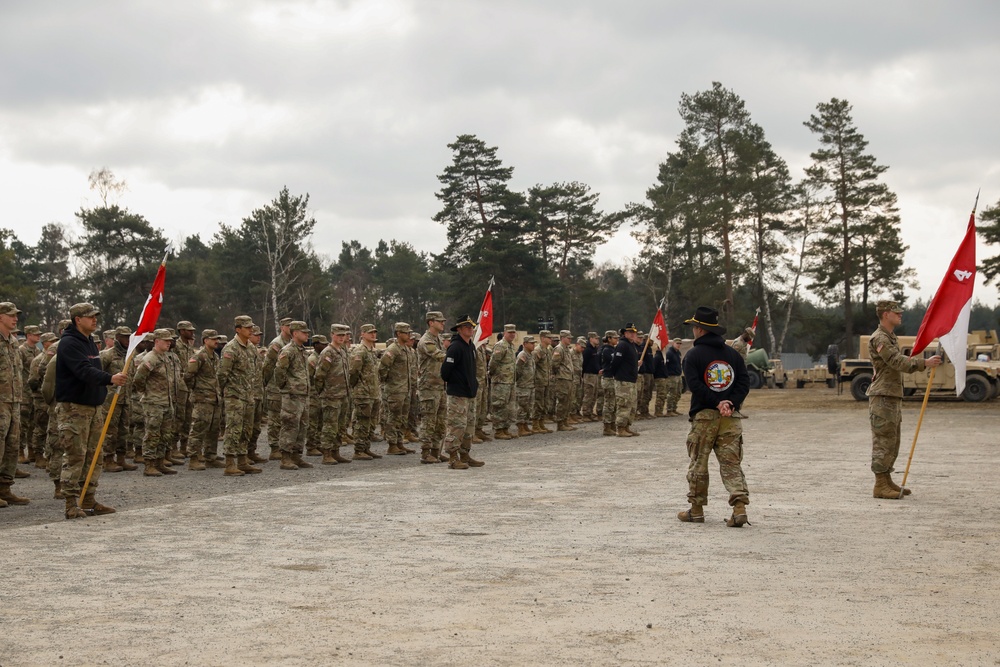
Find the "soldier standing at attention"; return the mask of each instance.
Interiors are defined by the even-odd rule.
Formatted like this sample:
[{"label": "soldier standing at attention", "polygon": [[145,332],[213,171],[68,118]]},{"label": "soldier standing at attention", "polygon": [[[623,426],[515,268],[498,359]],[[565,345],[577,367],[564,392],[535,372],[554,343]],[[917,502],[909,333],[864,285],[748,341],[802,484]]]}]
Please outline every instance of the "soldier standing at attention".
[{"label": "soldier standing at attention", "polygon": [[582,417],[588,421],[596,421],[595,408],[600,412],[598,404],[601,393],[600,380],[599,338],[597,332],[588,332],[587,341],[582,354],[583,394],[581,409]]},{"label": "soldier standing at attention", "polygon": [[164,460],[171,446],[170,437],[170,422],[174,407],[173,402],[176,398],[175,379],[171,363],[168,358],[170,343],[174,339],[169,329],[158,329],[153,332],[153,349],[142,357],[132,381],[135,389],[142,394],[141,402],[144,418],[145,429],[142,445],[145,468],[143,474],[150,477],[177,474],[170,466],[166,466]]},{"label": "soldier standing at attention", "polygon": [[226,427],[223,445],[226,466],[223,475],[228,476],[239,476],[262,473],[261,469],[251,465],[247,456],[254,420],[254,405],[256,390],[257,348],[249,341],[255,326],[250,316],[242,315],[234,318],[235,335],[232,340],[228,341],[223,349],[218,368],[219,387],[222,392],[226,422]]},{"label": "soldier standing at attention", "polygon": [[[134,471],[138,467],[126,461],[126,455],[130,423],[131,387],[128,383],[119,390],[119,397],[116,403],[115,412],[108,424],[104,447],[104,472]],[[111,374],[124,373],[127,349],[132,331],[128,326],[119,326],[113,332],[113,344],[100,352],[102,369]],[[104,403],[105,415],[110,408],[113,397],[110,392]]]},{"label": "soldier standing at attention", "polygon": [[280,446],[282,454],[280,468],[284,470],[296,470],[302,468],[313,468],[312,464],[302,460],[308,432],[308,413],[310,389],[309,372],[305,345],[309,342],[311,332],[304,321],[292,321],[289,326],[292,339],[280,352],[273,371],[272,381],[280,392],[282,397]]},{"label": "soldier standing at attention", "polygon": [[[485,432],[485,425],[489,410],[489,388],[488,371],[490,350],[488,342],[484,343],[475,348],[475,357],[476,377],[478,385],[478,392],[474,403],[475,417],[474,441],[489,441],[494,438]],[[447,457],[442,455],[442,462],[446,461]],[[451,341],[456,339],[453,335]]]},{"label": "soldier standing at attention", "polygon": [[574,370],[574,380],[571,388],[570,401],[570,423],[575,424],[583,421],[580,411],[583,397],[583,353],[587,345],[587,339],[581,336],[576,339],[575,344],[571,347],[572,355],[571,354]]},{"label": "soldier standing at attention", "polygon": [[616,431],[615,423],[616,413],[615,382],[611,367],[619,337],[619,333],[611,329],[605,332],[604,341],[599,352],[601,390],[603,394],[603,436],[616,436]]},{"label": "soldier standing at attention", "polygon": [[698,307],[694,316],[684,322],[693,327],[694,345],[683,360],[684,376],[692,395],[690,413],[691,427],[687,440],[687,447],[690,459],[687,476],[689,509],[678,513],[678,519],[683,522],[704,523],[704,506],[708,501],[709,478],[708,471],[709,457],[713,450],[719,463],[722,480],[729,494],[729,504],[733,509],[726,526],[740,527],[748,522],[746,513],[749,497],[745,477],[741,467],[743,448],[741,417],[737,414],[749,391],[749,376],[744,362],[739,353],[728,346],[723,338],[726,329],[718,324],[718,311],[707,307]]},{"label": "soldier standing at attention", "polygon": [[[18,341],[15,332],[21,311],[11,302],[1,302],[0,307],[0,508],[6,507],[10,504],[23,505],[30,503],[29,499],[16,496],[10,488],[14,483],[18,460],[18,449],[20,445],[20,406],[22,399],[22,363],[17,351]],[[76,508],[76,499],[74,498],[72,507]]]},{"label": "soldier standing at attention", "polygon": [[431,311],[426,313],[427,330],[417,344],[418,382],[421,421],[419,428],[421,443],[421,463],[428,464],[438,463],[444,436],[447,407],[444,382],[441,378],[440,369],[446,355],[441,335],[444,329],[445,319],[440,311]]},{"label": "soldier standing at attention", "polygon": [[331,343],[321,354],[313,380],[313,390],[319,399],[323,417],[321,424],[320,443],[319,447],[323,456],[322,463],[328,465],[350,463],[351,459],[343,458],[338,451],[343,444],[343,424],[342,415],[349,410],[349,385],[348,354],[346,349],[349,326],[334,323],[331,327]]},{"label": "soldier standing at attention", "polygon": [[207,329],[202,332],[202,347],[189,357],[186,363],[184,381],[189,390],[190,400],[192,404],[191,425],[188,442],[189,450],[189,470],[202,471],[206,469],[209,457],[214,463],[216,446],[219,436],[221,413],[221,395],[219,390],[218,375],[219,358],[216,352],[220,337],[215,329]]},{"label": "soldier standing at attention", "polygon": [[29,446],[36,468],[48,469],[48,462],[45,452],[46,438],[48,429],[49,407],[42,394],[41,387],[45,369],[48,362],[54,352],[48,353],[57,339],[54,333],[46,332],[39,337],[44,350],[32,361],[29,373],[28,385],[33,403],[33,425],[32,440]]},{"label": "soldier standing at attention", "polygon": [[492,403],[491,408],[494,430],[494,437],[498,440],[508,440],[515,436],[508,432],[514,417],[513,413],[516,408],[514,394],[516,349],[513,344],[517,327],[513,324],[505,324],[502,339],[494,345],[493,352],[488,368],[488,373],[491,383]]},{"label": "soldier standing at attention", "polygon": [[351,349],[349,360],[349,375],[352,398],[354,402],[355,418],[354,434],[355,446],[354,460],[370,460],[383,457],[370,451],[376,416],[376,405],[380,399],[380,389],[377,369],[379,362],[374,351],[377,338],[377,330],[374,324],[363,324],[361,328],[361,342]]},{"label": "soldier standing at attention", "polygon": [[476,324],[469,315],[459,320],[452,330],[460,335],[452,340],[446,357],[441,367],[441,377],[445,381],[448,400],[446,448],[449,458],[449,468],[454,469],[465,469],[484,466],[484,462],[472,459],[470,453],[475,427],[475,400],[478,390],[476,375],[475,349],[471,341]]},{"label": "soldier standing at attention", "polygon": [[570,392],[575,390],[573,384],[576,377],[572,357],[572,333],[563,329],[560,333],[560,342],[552,352],[552,375],[554,384],[552,388],[555,402],[555,416],[558,431],[571,431],[577,429],[568,423],[571,401]]},{"label": "soldier standing at attention", "polygon": [[[265,350],[260,347],[261,338],[264,333],[259,326],[254,325],[250,334],[248,349],[255,364],[253,374],[251,395],[253,399],[251,436],[247,449],[248,464],[261,463],[267,463],[269,459],[258,455],[257,448],[263,419],[265,390],[263,379],[263,367]],[[224,401],[221,405],[220,426],[220,433],[224,429],[225,423]],[[212,455],[214,458],[217,443],[212,443]],[[220,336],[220,343],[225,340],[225,336]]]},{"label": "soldier standing at attention", "polygon": [[[323,454],[319,447],[322,416],[319,398],[316,392],[310,392],[308,414],[309,424],[306,443],[307,455],[316,456]],[[321,334],[315,334],[310,339],[311,350],[307,357],[307,361],[310,383],[312,384],[317,367],[320,355],[329,343],[327,337]]]},{"label": "soldier standing at attention", "polygon": [[753,329],[748,327],[742,331],[740,336],[735,339],[732,343],[732,348],[736,350],[741,356],[745,363],[750,345],[754,339],[755,333]]},{"label": "soldier standing at attention", "polygon": [[640,435],[630,428],[635,418],[637,402],[636,394],[638,375],[638,348],[637,343],[638,331],[633,323],[629,323],[619,332],[622,334],[617,345],[611,362],[610,371],[614,379],[615,389],[616,434],[620,437],[630,437]]},{"label": "soldier standing at attention", "polygon": [[681,351],[682,342],[680,338],[674,338],[670,343],[665,355],[665,361],[667,380],[667,394],[666,417],[680,416],[677,407],[683,388],[681,357]]},{"label": "soldier standing at attention", "polygon": [[517,417],[518,436],[528,436],[536,434],[529,426],[534,404],[534,385],[535,371],[533,351],[536,345],[536,337],[528,335],[522,341],[523,348],[518,354],[516,359],[515,388],[518,410]]},{"label": "soldier standing at attention", "polygon": [[18,356],[22,373],[22,400],[20,404],[20,436],[19,451],[23,453],[19,458],[19,463],[36,463],[30,448],[33,433],[34,422],[33,417],[33,405],[28,388],[28,380],[31,364],[38,352],[37,347],[41,334],[40,327],[33,325],[23,327],[25,340],[17,349]]},{"label": "soldier standing at attention", "polygon": [[379,378],[385,390],[387,414],[384,429],[388,446],[387,455],[403,455],[414,452],[403,445],[407,422],[409,418],[411,388],[411,356],[409,346],[409,341],[412,330],[409,324],[404,322],[397,322],[394,327],[395,339],[388,345],[379,362]]},{"label": "soldier standing at attention", "polygon": [[872,497],[884,499],[897,499],[912,492],[908,489],[902,489],[890,478],[900,445],[901,406],[902,400],[902,373],[912,373],[941,365],[942,359],[936,355],[926,359],[907,357],[901,353],[894,330],[902,321],[902,309],[895,301],[879,301],[875,308],[880,323],[869,339],[868,349],[874,372],[867,394],[869,398],[869,412],[872,435],[871,469],[876,479]]},{"label": "soldier standing at attention", "polygon": [[289,325],[293,320],[289,316],[281,319],[279,323],[280,329],[278,334],[269,344],[266,353],[262,371],[266,390],[266,405],[268,421],[268,442],[270,449],[270,460],[278,460],[282,458],[279,440],[281,427],[281,394],[271,381],[275,364],[280,352],[291,340]]},{"label": "soldier standing at attention", "polygon": [[[180,451],[182,457],[187,455],[187,448],[191,426],[192,414],[193,407],[187,385],[182,380],[178,385],[178,404],[177,408]],[[179,360],[181,376],[183,377],[184,370],[197,348],[195,337],[196,327],[189,321],[179,321],[175,327],[179,337],[175,344],[174,351]]]},{"label": "soldier standing at attention", "polygon": [[[120,373],[113,375],[101,370],[97,347],[90,337],[97,327],[98,310],[88,302],[71,306],[70,313],[72,323],[68,325],[60,342],[55,369],[56,412],[59,438],[63,451],[61,487],[66,499],[66,519],[83,518],[87,512],[97,515],[113,513],[115,509],[96,502],[95,494],[102,468],[101,461],[97,460],[92,478],[81,506],[77,505],[83,482],[95,455],[102,428],[103,405],[108,385],[125,386],[126,376]],[[0,498],[11,502],[6,462],[0,480]]]},{"label": "soldier standing at attention", "polygon": [[534,420],[533,433],[552,433],[544,424],[551,384],[552,366],[551,332],[547,330],[541,330],[538,335],[539,342],[533,353],[535,367],[533,416]]}]

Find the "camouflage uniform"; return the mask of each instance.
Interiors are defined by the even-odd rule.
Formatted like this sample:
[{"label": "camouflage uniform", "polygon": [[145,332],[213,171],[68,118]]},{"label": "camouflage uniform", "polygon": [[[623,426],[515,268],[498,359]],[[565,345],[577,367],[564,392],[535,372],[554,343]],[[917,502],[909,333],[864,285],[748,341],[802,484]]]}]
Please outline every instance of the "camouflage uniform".
[{"label": "camouflage uniform", "polygon": [[48,430],[49,412],[49,405],[44,399],[41,389],[45,371],[48,362],[54,353],[55,343],[34,358],[29,369],[28,386],[33,406],[32,414],[33,418],[32,438],[29,444],[29,450],[33,455],[36,461],[47,457],[45,453],[46,435]]},{"label": "camouflage uniform", "polygon": [[868,349],[874,372],[867,394],[869,398],[869,411],[872,439],[871,471],[877,474],[893,472],[900,445],[901,408],[902,398],[902,373],[910,373],[925,370],[924,358],[905,357],[899,349],[896,335],[883,329],[881,324],[869,338]]},{"label": "camouflage uniform", "polygon": [[743,454],[743,444],[741,419],[736,417],[722,417],[718,410],[701,410],[692,419],[692,426],[687,438],[687,449],[690,461],[687,476],[689,484],[688,500],[693,505],[708,505],[709,476],[708,472],[709,456],[714,451],[719,464],[723,483],[730,495],[729,505],[733,505],[737,502],[749,504],[747,484],[741,466]]},{"label": "camouflage uniform", "polygon": [[[268,345],[263,365],[262,372],[266,390],[265,396],[268,424],[268,442],[272,455],[280,450],[281,408],[281,394],[272,381],[274,367],[281,350],[291,341],[279,333]],[[288,324],[291,318],[284,318],[281,323]]]},{"label": "camouflage uniform", "polygon": [[[472,401],[472,414],[474,421],[474,434],[478,433],[480,437],[485,436],[485,426],[489,411],[490,389],[488,371],[489,361],[486,343],[475,351],[476,375],[478,386],[478,394]],[[446,414],[448,408],[446,403]]]},{"label": "camouflage uniform", "polygon": [[12,332],[8,338],[0,334],[0,485],[13,485],[18,459],[18,449],[20,445],[20,406],[22,398],[22,361],[18,351],[18,339]]},{"label": "camouflage uniform", "polygon": [[[552,374],[554,381],[553,391],[555,403],[555,420],[560,424],[566,421],[570,414],[572,400],[571,392],[575,391],[573,384],[576,377],[576,372],[573,362],[573,353],[570,349],[571,345],[561,341],[552,352]],[[568,330],[561,332],[561,339],[569,335]]]},{"label": "camouflage uniform", "polygon": [[187,388],[183,382],[183,369],[180,359],[172,347],[165,355],[169,370],[173,378],[171,385],[173,391],[166,429],[166,438],[168,445],[168,457],[172,452],[175,457],[181,458],[178,448],[179,432],[184,416],[185,406],[180,403],[182,394],[181,387]]},{"label": "camouflage uniform", "polygon": [[[193,412],[192,398],[185,382],[181,381],[178,385],[177,420],[177,427],[179,435],[180,451],[185,454],[188,450],[189,435],[192,426]],[[182,378],[189,361],[194,355],[198,348],[194,339],[190,343],[182,337],[179,337],[175,344],[174,350],[179,362],[179,371]],[[177,323],[177,331],[188,330],[194,331],[195,328],[191,322],[183,321]]]},{"label": "camouflage uniform", "polygon": [[746,360],[749,350],[749,343],[743,340],[742,333],[741,336],[737,337],[733,342],[731,346],[739,353],[744,360]]},{"label": "camouflage uniform", "polygon": [[[28,378],[32,361],[38,353],[37,347],[29,344],[26,339],[17,349],[22,375],[21,381],[22,387],[22,401],[20,405],[20,432],[19,451],[28,452],[27,461],[31,460],[30,444],[33,436],[33,415],[34,403],[31,399],[28,389]],[[40,333],[37,326],[24,327],[24,333]]]},{"label": "camouflage uniform", "polygon": [[[269,458],[260,456],[257,452],[259,437],[261,433],[264,410],[265,389],[263,377],[263,367],[265,359],[266,350],[251,342],[247,345],[253,365],[253,375],[251,385],[252,406],[251,410],[252,418],[251,436],[248,445],[248,456],[252,462],[266,462]],[[221,426],[225,425],[224,401],[221,413]],[[253,335],[258,336],[261,330],[255,326]]]},{"label": "camouflage uniform", "polygon": [[281,393],[281,428],[279,445],[283,455],[287,454],[297,459],[303,455],[308,433],[308,413],[310,390],[309,370],[305,348],[293,339],[281,349],[275,364],[272,382]]},{"label": "camouflage uniform", "polygon": [[[491,385],[491,415],[493,420],[494,434],[499,435],[509,427],[516,417],[516,410],[517,406],[514,395],[516,348],[506,339],[502,339],[493,346],[493,353],[489,362],[488,373]],[[512,325],[505,325],[505,331],[511,330]]]},{"label": "camouflage uniform", "polygon": [[541,340],[551,340],[551,332],[544,330],[539,333],[540,342],[532,353],[535,367],[535,373],[533,395],[533,419],[537,422],[534,429],[540,432],[546,430],[543,423],[547,416],[548,397],[551,391],[552,371],[552,350],[551,345],[542,345]]},{"label": "camouflage uniform", "polygon": [[[412,378],[411,369],[414,364],[413,351],[408,345],[403,345],[397,339],[388,345],[379,362],[379,376],[386,398],[387,415],[384,431],[391,453],[395,453],[399,450],[402,443],[408,420],[412,390],[411,380]],[[396,323],[396,333],[407,333],[411,331],[409,325],[404,323]]]},{"label": "camouflage uniform", "polygon": [[[315,392],[311,392],[309,397],[308,416],[308,428],[306,442],[307,450],[319,449],[321,427],[323,418],[319,396]],[[306,358],[308,372],[310,383],[312,383],[317,369],[320,355],[313,346]],[[327,344],[326,337],[314,336],[312,343],[320,342]]]},{"label": "camouflage uniform", "polygon": [[[106,457],[119,454],[124,458],[127,447],[130,418],[130,395],[131,383],[127,381],[126,385],[109,392],[104,404],[105,420],[108,424],[104,444],[102,448]],[[104,371],[112,375],[124,372],[127,349],[116,341],[114,345],[100,352],[101,364]],[[110,420],[106,419],[107,412],[115,401],[115,411]],[[117,402],[114,397],[116,390],[118,395]]]},{"label": "camouflage uniform", "polygon": [[46,430],[44,452],[49,463],[47,469],[50,480],[61,483],[61,473],[63,449],[58,434],[58,422],[56,416],[55,387],[55,375],[57,343],[50,347],[51,355],[43,366],[44,370],[40,372],[42,396],[47,405],[48,425]]},{"label": "camouflage uniform", "polygon": [[[337,450],[343,443],[343,433],[341,429],[344,422],[344,415],[349,409],[349,389],[348,354],[346,349],[330,344],[320,355],[314,378],[314,391],[320,402],[323,418],[321,424],[320,442],[319,447],[322,451]],[[340,329],[334,329],[331,333],[338,333]]]},{"label": "camouflage uniform", "polygon": [[[379,362],[374,351],[363,342],[352,347],[349,358],[349,374],[352,398],[354,403],[355,417],[354,434],[356,455],[360,453],[370,454],[372,438],[376,419],[376,406],[380,397],[378,370]],[[363,325],[362,332],[368,327],[372,325]]]},{"label": "camouflage uniform", "polygon": [[[212,463],[215,459],[220,428],[221,412],[221,395],[218,377],[219,358],[215,351],[204,345],[188,358],[183,380],[189,391],[189,399],[192,405],[188,446],[189,454],[193,463],[203,459]],[[218,336],[214,330],[205,330],[202,339]]]},{"label": "camouflage uniform", "polygon": [[[534,394],[535,364],[533,354],[523,349],[517,354],[515,373],[515,390],[518,409],[517,416],[517,423],[521,426],[527,426],[532,420],[532,412],[534,404]],[[526,337],[525,342],[534,342],[534,337]]]},{"label": "camouflage uniform", "polygon": [[177,398],[176,383],[178,379],[168,352],[151,350],[143,358],[133,379],[133,384],[143,395],[140,401],[144,415],[145,431],[142,444],[143,456],[147,461],[157,461],[167,457],[173,444],[171,438],[173,417]]},{"label": "camouflage uniform", "polygon": [[[423,452],[439,452],[442,446],[445,430],[445,423],[447,412],[447,403],[444,382],[441,378],[441,366],[446,356],[440,336],[429,330],[423,334],[417,345],[418,373],[418,388],[420,403],[421,422],[419,430]],[[444,319],[439,312],[430,312],[427,319]]]},{"label": "camouflage uniform", "polygon": [[[219,361],[218,372],[219,387],[222,393],[227,421],[223,444],[224,453],[227,457],[238,456],[246,456],[253,428],[255,400],[254,396],[257,366],[256,347],[249,342],[242,342],[238,336],[234,336],[225,346]],[[249,317],[241,316],[236,320],[246,317],[247,324],[239,326],[253,326]],[[278,424],[269,421],[269,431]]]}]

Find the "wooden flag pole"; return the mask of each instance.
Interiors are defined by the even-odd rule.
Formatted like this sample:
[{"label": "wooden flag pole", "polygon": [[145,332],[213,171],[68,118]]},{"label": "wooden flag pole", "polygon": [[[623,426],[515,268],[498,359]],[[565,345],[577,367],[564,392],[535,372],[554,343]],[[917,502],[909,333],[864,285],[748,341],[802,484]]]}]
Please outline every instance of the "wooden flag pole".
[{"label": "wooden flag pole", "polygon": [[[79,503],[81,508],[98,460],[100,460],[102,448],[110,423],[114,414],[119,397],[124,386],[115,388],[115,392],[110,406],[108,410],[96,449],[80,494]],[[132,358],[135,354],[135,350],[130,354],[121,373],[127,374]]]},{"label": "wooden flag pole", "polygon": [[904,496],[904,490],[915,449],[922,422],[927,405],[936,367],[932,367],[929,377],[923,400],[922,405],[908,459],[906,467],[902,481],[900,485],[901,489],[898,496],[901,500]]}]

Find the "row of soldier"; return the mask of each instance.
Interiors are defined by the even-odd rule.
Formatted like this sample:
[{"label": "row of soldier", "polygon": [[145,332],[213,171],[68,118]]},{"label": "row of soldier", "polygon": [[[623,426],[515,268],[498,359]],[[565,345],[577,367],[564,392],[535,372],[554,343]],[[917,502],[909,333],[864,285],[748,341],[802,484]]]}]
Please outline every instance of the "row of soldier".
[{"label": "row of soldier", "polygon": [[[143,475],[154,477],[173,474],[186,460],[189,470],[221,468],[228,477],[260,473],[255,465],[278,459],[283,470],[313,467],[304,457],[321,455],[323,464],[350,463],[340,447],[354,446],[353,461],[382,458],[370,448],[384,437],[390,456],[415,453],[407,444],[421,442],[421,463],[444,462],[446,388],[439,372],[450,342],[442,312],[426,314],[427,331],[418,337],[407,323],[397,323],[384,350],[377,347],[378,331],[374,325],[362,325],[356,344],[347,325],[333,324],[329,336],[313,335],[304,322],[282,319],[278,336],[262,348],[262,332],[247,315],[235,318],[232,339],[206,328],[197,339],[195,326],[187,320],[145,336],[127,372],[129,382],[105,401],[105,411],[116,401],[104,444],[103,471],[116,472],[138,469],[132,462],[144,464]],[[495,344],[478,346],[475,442],[550,433],[545,421],[554,421],[558,431],[574,430],[579,421],[604,421],[604,436],[637,436],[633,421],[675,414],[681,391],[680,341],[662,351],[631,324],[619,330],[574,339],[570,331],[525,336],[515,349],[516,327],[507,324]],[[20,402],[20,461],[47,470],[58,498],[63,455],[55,409],[55,363],[60,335],[26,325],[24,342],[16,350],[25,392],[10,403]],[[110,374],[124,372],[131,330],[122,326],[104,332],[100,366]],[[0,497],[16,504],[27,503],[9,490],[14,476],[28,475],[12,466],[9,481],[0,473]],[[256,448],[266,419],[268,454],[260,456]],[[70,323],[64,320],[57,329],[61,334]],[[649,413],[655,390],[655,412]]]}]

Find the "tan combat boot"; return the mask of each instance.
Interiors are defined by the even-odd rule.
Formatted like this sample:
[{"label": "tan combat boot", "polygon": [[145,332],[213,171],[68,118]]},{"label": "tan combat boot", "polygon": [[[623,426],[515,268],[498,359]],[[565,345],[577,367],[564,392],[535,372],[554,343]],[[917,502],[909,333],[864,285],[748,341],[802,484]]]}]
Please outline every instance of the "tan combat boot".
[{"label": "tan combat boot", "polygon": [[637,436],[642,435],[638,432],[631,428],[631,424],[626,427],[626,430],[633,436]]},{"label": "tan combat boot", "polygon": [[333,454],[331,449],[321,449],[322,457],[321,464],[326,465],[336,465],[339,463],[333,458]]},{"label": "tan combat boot", "polygon": [[0,483],[0,500],[4,501],[9,505],[26,505],[30,503],[29,498],[19,497],[11,491],[11,483],[7,482],[8,483]]},{"label": "tan combat boot", "polygon": [[557,431],[561,432],[564,431],[574,431],[577,429],[573,426],[569,425],[568,420],[564,420],[557,423]]},{"label": "tan combat boot", "polygon": [[223,461],[219,461],[217,457],[213,455],[209,455],[211,456],[204,457],[204,462],[207,468],[225,468],[227,465]]},{"label": "tan combat boot", "polygon": [[886,473],[886,480],[890,488],[898,494],[901,490],[903,496],[911,495],[912,493],[910,489],[901,487],[894,482],[891,477],[891,473]]},{"label": "tan combat boot", "polygon": [[174,470],[166,464],[165,458],[156,459],[157,464],[157,468],[162,474],[167,475],[173,475],[178,474],[178,471]]},{"label": "tan combat boot", "polygon": [[267,463],[269,459],[265,457],[259,456],[255,450],[253,451],[248,451],[248,459],[251,463],[255,464],[262,463]]},{"label": "tan combat boot", "polygon": [[705,523],[703,506],[694,504],[692,504],[690,509],[679,512],[677,516],[681,522]]},{"label": "tan combat boot", "polygon": [[744,525],[751,525],[747,518],[745,502],[737,501],[733,506],[733,513],[726,523],[727,527],[741,527]]},{"label": "tan combat boot", "polygon": [[421,454],[420,462],[423,464],[435,464],[439,462],[438,457],[434,455],[431,448],[423,448]]},{"label": "tan combat boot", "polygon": [[400,445],[396,444],[389,444],[386,454],[389,455],[404,455],[407,453]]},{"label": "tan combat boot", "polygon": [[339,464],[351,463],[351,459],[341,456],[338,446],[331,449],[333,459]]},{"label": "tan combat boot", "polygon": [[[245,455],[239,455],[237,459],[237,468],[245,474],[258,474],[262,473],[262,469],[251,466],[247,455]],[[312,467],[312,464],[306,464],[307,467]],[[303,467],[300,463],[298,467]]]},{"label": "tan combat boot", "polygon": [[493,439],[491,436],[481,429],[475,429],[475,437],[483,441],[489,441]]},{"label": "tan combat boot", "polygon": [[75,519],[86,518],[86,514],[77,504],[77,499],[74,493],[65,497],[65,519]]},{"label": "tan combat boot", "polygon": [[280,465],[280,469],[285,470],[298,470],[299,466],[295,462],[293,459],[292,454],[286,452],[282,452],[282,456]]},{"label": "tan combat boot", "polygon": [[345,445],[353,445],[357,443],[351,434],[345,432],[342,435],[342,443]]},{"label": "tan combat boot", "polygon": [[269,460],[282,460],[282,453],[280,449],[281,448],[273,447],[269,455]]},{"label": "tan combat boot", "polygon": [[449,469],[457,469],[461,470],[468,469],[469,465],[460,460],[459,454],[458,450],[450,453],[449,458]]},{"label": "tan combat boot", "polygon": [[[61,480],[57,479],[53,480],[54,484],[54,492],[53,499],[63,499],[66,497],[62,491]],[[7,506],[5,502],[3,506]]]},{"label": "tan combat boot", "polygon": [[312,446],[308,446],[306,452],[306,456],[319,456],[323,454],[319,448]]},{"label": "tan combat boot", "polygon": [[534,431],[528,428],[527,423],[518,423],[518,436],[529,436],[534,435]]},{"label": "tan combat boot", "polygon": [[124,471],[124,468],[118,465],[113,454],[105,454],[103,461],[103,472],[115,473]]},{"label": "tan combat boot", "polygon": [[115,508],[109,506],[105,506],[97,502],[95,496],[95,492],[91,490],[88,490],[84,497],[83,501],[79,507],[88,514],[92,514],[97,516],[115,513],[116,512]]},{"label": "tan combat boot", "polygon": [[34,454],[34,467],[41,469],[48,469],[48,460],[41,451]]},{"label": "tan combat boot", "polygon": [[116,463],[123,468],[124,471],[133,471],[137,470],[137,466],[127,462],[126,457],[126,453],[118,453],[116,457]]},{"label": "tan combat boot", "polygon": [[145,468],[142,475],[151,477],[158,476],[162,476],[163,473],[158,468],[156,459],[148,458],[144,460]]},{"label": "tan combat boot", "polygon": [[193,453],[190,456],[188,463],[188,469],[192,471],[203,471],[207,469],[207,467],[203,461],[200,455]]},{"label": "tan combat boot", "polygon": [[461,449],[459,453],[460,461],[465,464],[469,467],[481,467],[485,465],[485,463],[472,458],[469,450]]},{"label": "tan combat boot", "polygon": [[531,424],[531,429],[534,434],[541,434],[546,433],[546,431],[541,423],[539,419],[534,419]]},{"label": "tan combat boot", "polygon": [[185,462],[185,456],[181,453],[179,449],[174,449],[169,452],[166,458],[174,465],[183,465]]},{"label": "tan combat boot", "polygon": [[373,459],[379,459],[383,458],[383,455],[377,454],[372,451],[369,444],[365,449],[365,453]]},{"label": "tan combat boot", "polygon": [[369,461],[374,459],[374,457],[364,450],[356,447],[354,455],[353,460]]},{"label": "tan combat boot", "polygon": [[15,473],[14,477],[17,479],[27,478],[31,476],[28,472],[24,471],[19,468],[15,468]]},{"label": "tan combat boot", "polygon": [[26,448],[22,450],[19,446],[18,451],[18,464],[23,464],[27,463],[32,462],[30,456],[29,457],[30,451]]},{"label": "tan combat boot", "polygon": [[616,436],[616,432],[615,428],[613,424],[605,423],[603,429],[603,436]]},{"label": "tan combat boot", "polygon": [[900,499],[901,495],[898,486],[893,490],[889,473],[875,473],[876,481],[873,491],[873,497],[881,499]]},{"label": "tan combat boot", "polygon": [[237,465],[236,456],[234,455],[226,455],[224,476],[242,476],[245,474]]},{"label": "tan combat boot", "polygon": [[616,433],[617,437],[632,437],[633,433],[626,427],[618,427]]},{"label": "tan combat boot", "polygon": [[445,452],[443,452],[439,449],[433,449],[431,453],[437,454],[439,462],[446,463],[450,461],[450,456]]},{"label": "tan combat boot", "polygon": [[513,437],[508,433],[506,429],[495,428],[494,435],[494,440],[509,440]]}]

